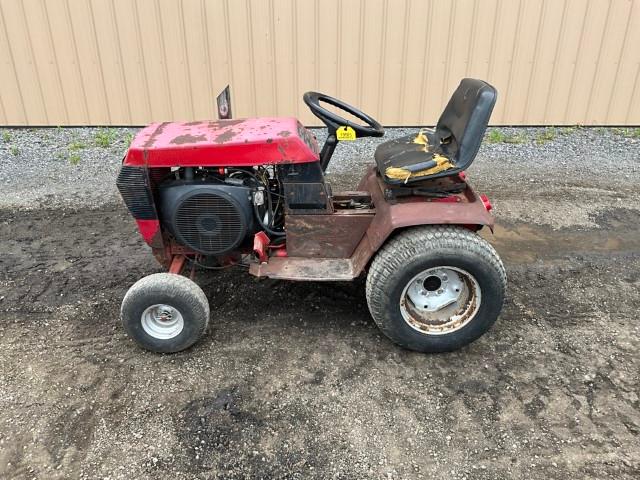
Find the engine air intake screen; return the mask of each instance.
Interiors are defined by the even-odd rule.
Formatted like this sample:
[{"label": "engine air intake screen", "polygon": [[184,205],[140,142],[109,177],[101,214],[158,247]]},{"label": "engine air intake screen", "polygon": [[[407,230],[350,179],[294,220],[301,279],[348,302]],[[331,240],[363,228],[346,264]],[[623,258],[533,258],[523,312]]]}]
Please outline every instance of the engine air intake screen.
[{"label": "engine air intake screen", "polygon": [[204,254],[213,255],[221,254],[231,250],[240,244],[246,235],[247,227],[241,208],[233,197],[217,193],[207,192],[205,193],[194,193],[186,195],[176,208],[173,220],[174,233],[184,245]]}]

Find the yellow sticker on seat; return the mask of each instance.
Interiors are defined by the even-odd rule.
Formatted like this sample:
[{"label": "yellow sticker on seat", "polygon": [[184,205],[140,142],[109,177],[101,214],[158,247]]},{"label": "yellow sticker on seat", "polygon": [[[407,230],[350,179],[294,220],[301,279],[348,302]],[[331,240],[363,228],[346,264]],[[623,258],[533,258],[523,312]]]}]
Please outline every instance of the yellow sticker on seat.
[{"label": "yellow sticker on seat", "polygon": [[352,127],[348,126],[342,126],[337,129],[336,138],[340,141],[351,141],[356,140],[356,135],[355,131]]}]

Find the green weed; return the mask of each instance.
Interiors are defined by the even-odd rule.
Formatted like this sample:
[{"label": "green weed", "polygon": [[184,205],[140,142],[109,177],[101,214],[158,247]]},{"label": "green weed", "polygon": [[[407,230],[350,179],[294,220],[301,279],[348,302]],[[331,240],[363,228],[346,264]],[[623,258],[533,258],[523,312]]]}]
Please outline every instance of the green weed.
[{"label": "green weed", "polygon": [[86,144],[79,140],[73,140],[68,146],[69,150],[73,152],[77,152],[79,150],[86,148]]},{"label": "green weed", "polygon": [[640,128],[633,128],[626,127],[622,128],[613,128],[612,131],[615,135],[617,135],[621,136],[625,138],[640,138]]},{"label": "green weed", "polygon": [[501,143],[505,140],[505,136],[504,133],[500,132],[499,130],[493,129],[488,132],[487,138],[487,142],[490,143]]},{"label": "green weed", "polygon": [[564,136],[569,135],[577,131],[578,127],[579,126],[568,126],[561,129],[560,130],[560,134]]},{"label": "green weed", "polygon": [[130,132],[127,132],[124,137],[124,141],[127,146],[131,145],[135,136],[134,133]]},{"label": "green weed", "polygon": [[68,161],[73,165],[78,165],[81,160],[81,156],[76,152],[73,152],[69,154]]},{"label": "green weed", "polygon": [[550,128],[546,128],[542,131],[536,136],[536,143],[540,145],[544,144],[555,139],[557,134],[555,128],[551,127]]},{"label": "green weed", "polygon": [[523,133],[518,133],[518,134],[507,136],[506,135],[502,142],[509,144],[521,144],[526,142],[527,140],[527,136]]},{"label": "green weed", "polygon": [[118,133],[115,129],[111,129],[99,129],[95,134],[94,138],[96,145],[103,148],[107,148],[112,145],[112,144],[117,138]]},{"label": "green weed", "polygon": [[9,149],[11,154],[14,156],[18,156],[20,152],[18,147],[15,145],[11,145]]},{"label": "green weed", "polygon": [[11,135],[9,131],[4,131],[2,135],[3,142],[5,143],[9,143],[11,140]]}]

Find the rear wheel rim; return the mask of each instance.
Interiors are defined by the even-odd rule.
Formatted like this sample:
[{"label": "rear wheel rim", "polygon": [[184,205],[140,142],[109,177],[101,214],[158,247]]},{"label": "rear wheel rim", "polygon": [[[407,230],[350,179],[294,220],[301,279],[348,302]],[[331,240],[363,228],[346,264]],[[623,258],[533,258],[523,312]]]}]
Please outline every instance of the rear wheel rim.
[{"label": "rear wheel rim", "polygon": [[166,304],[155,304],[145,309],[141,316],[141,323],[144,330],[147,334],[156,339],[165,340],[171,339],[177,337],[182,331],[184,327],[184,320],[181,314],[176,308]]},{"label": "rear wheel rim", "polygon": [[471,322],[478,312],[481,302],[481,289],[475,277],[465,270],[455,267],[443,266],[427,269],[414,276],[406,285],[402,292],[399,304],[401,314],[407,325],[421,333],[431,335],[444,335],[452,333],[461,329]]}]

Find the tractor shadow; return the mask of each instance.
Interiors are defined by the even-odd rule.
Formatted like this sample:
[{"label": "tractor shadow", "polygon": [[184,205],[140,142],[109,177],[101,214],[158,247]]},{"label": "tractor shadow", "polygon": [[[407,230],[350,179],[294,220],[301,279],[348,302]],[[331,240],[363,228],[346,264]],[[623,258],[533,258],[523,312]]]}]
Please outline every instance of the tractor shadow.
[{"label": "tractor shadow", "polygon": [[267,328],[278,328],[283,334],[290,329],[304,328],[308,332],[334,330],[349,330],[357,326],[358,330],[365,329],[376,335],[377,329],[369,313],[365,295],[365,277],[359,278],[351,282],[298,282],[269,279],[258,279],[241,270],[229,270],[219,273],[197,272],[195,279],[208,297],[211,311],[211,322],[218,335],[225,335],[225,330],[236,335],[238,330],[250,329],[257,324]]}]

